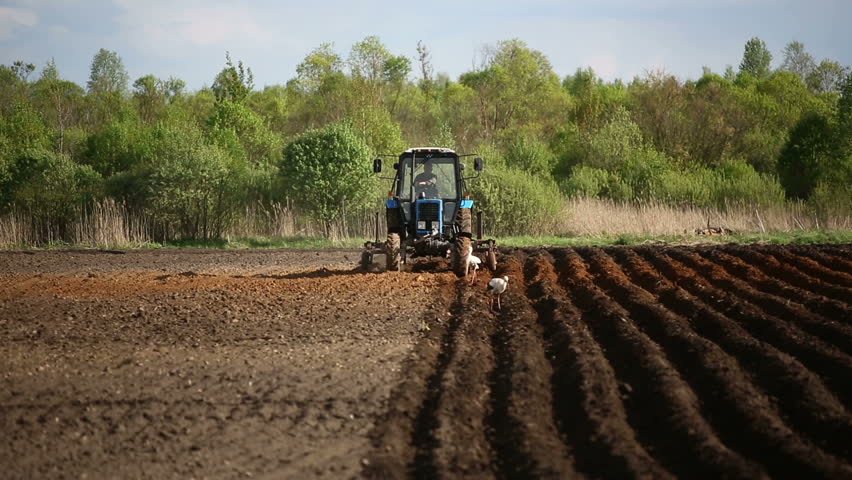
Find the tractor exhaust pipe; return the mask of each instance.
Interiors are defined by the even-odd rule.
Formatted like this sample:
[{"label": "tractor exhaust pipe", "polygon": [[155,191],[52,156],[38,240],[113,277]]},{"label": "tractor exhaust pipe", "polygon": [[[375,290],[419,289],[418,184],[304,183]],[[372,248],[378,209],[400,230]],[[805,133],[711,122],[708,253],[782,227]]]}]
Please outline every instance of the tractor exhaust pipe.
[{"label": "tractor exhaust pipe", "polygon": [[379,234],[380,230],[379,223],[379,213],[377,210],[375,213],[375,243],[379,243]]}]

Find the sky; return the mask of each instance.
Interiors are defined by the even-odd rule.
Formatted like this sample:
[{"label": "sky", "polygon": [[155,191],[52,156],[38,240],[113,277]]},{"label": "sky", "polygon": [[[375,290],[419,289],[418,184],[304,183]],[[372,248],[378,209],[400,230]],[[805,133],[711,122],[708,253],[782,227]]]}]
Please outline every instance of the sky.
[{"label": "sky", "polygon": [[362,0],[238,1],[216,0],[0,0],[0,65],[22,60],[37,65],[37,75],[50,58],[54,59],[61,77],[85,86],[94,54],[102,47],[119,53],[132,81],[145,74],[183,79],[191,91],[210,85],[225,63],[225,51],[253,70],[256,87],[283,84],[295,76],[296,66],[316,47],[329,42],[345,60],[353,44],[373,34],[394,54],[411,58],[416,71],[417,42],[422,41],[430,51],[435,72],[444,72],[454,79],[478,65],[485,47],[516,37],[545,55],[560,78],[590,65],[604,80],[629,79],[662,69],[684,80],[699,78],[705,66],[722,73],[727,65],[738,68],[746,41],[755,36],[765,41],[773,56],[773,67],[780,65],[785,44],[797,39],[819,61],[826,58],[852,66],[852,0],[453,0],[408,1]]}]

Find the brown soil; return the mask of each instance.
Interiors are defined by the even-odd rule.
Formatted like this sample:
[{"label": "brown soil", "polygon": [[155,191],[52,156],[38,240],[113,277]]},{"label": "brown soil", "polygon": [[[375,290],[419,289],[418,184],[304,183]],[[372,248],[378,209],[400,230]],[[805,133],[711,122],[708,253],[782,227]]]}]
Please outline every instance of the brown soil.
[{"label": "brown soil", "polygon": [[392,273],[362,273],[355,269],[360,253],[352,250],[57,252],[0,252],[0,469],[4,478],[358,478],[852,478],[852,318],[852,246],[679,247],[503,249],[497,274],[511,277],[501,311],[491,311],[485,288],[490,275],[482,271],[473,287],[449,272],[447,261],[426,261]]}]

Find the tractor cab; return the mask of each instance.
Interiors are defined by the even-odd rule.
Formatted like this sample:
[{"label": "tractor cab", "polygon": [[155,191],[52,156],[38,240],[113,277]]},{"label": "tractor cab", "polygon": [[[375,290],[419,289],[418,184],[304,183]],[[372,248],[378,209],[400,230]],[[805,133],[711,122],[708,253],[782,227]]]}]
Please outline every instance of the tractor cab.
[{"label": "tractor cab", "polygon": [[462,193],[464,182],[459,156],[453,151],[448,149],[408,149],[401,155],[397,164],[395,200],[400,206],[400,212],[406,227],[403,237],[433,234],[437,232],[452,236],[453,221],[462,202]]}]

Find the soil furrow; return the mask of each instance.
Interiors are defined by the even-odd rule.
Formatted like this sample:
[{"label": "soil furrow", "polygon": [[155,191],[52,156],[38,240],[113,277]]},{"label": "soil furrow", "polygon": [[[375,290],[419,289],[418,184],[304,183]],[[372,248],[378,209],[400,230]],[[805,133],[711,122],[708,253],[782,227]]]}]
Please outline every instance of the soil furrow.
[{"label": "soil furrow", "polygon": [[[636,428],[646,447],[652,450],[655,457],[664,459],[664,464],[680,477],[689,478],[759,478],[767,476],[761,467],[725,446],[711,427],[701,416],[698,398],[683,379],[677,373],[658,346],[638,330],[629,319],[630,314],[608,299],[592,282],[587,273],[576,274],[598,298],[598,302],[608,302],[607,307],[615,316],[610,321],[616,337],[621,337],[624,343],[609,343],[607,353],[617,359],[616,370],[624,374],[626,403],[632,418],[631,423]],[[574,258],[575,272],[579,269],[578,258]]]},{"label": "soil furrow", "polygon": [[683,406],[689,403],[690,390],[669,363],[657,344],[649,339],[629,320],[630,314],[613,301],[593,283],[582,261],[573,250],[564,250],[557,253],[557,263],[560,279],[572,292],[572,297],[588,317],[587,321],[594,338],[602,347],[613,369],[622,392],[628,422],[640,443],[650,456],[664,468],[678,476],[694,476],[720,465],[712,463],[706,466],[694,461],[685,461],[702,453],[703,448],[696,448],[695,442],[684,442],[685,436],[680,434],[694,426],[685,427],[678,413]]},{"label": "soil furrow", "polygon": [[828,254],[830,254],[844,258],[849,260],[850,251],[852,251],[852,244],[839,245],[833,244],[827,244],[821,246],[821,250]]},{"label": "soil furrow", "polygon": [[[852,275],[836,269],[837,265],[843,263],[837,260],[834,261],[835,265],[831,267],[826,267],[808,256],[802,255],[788,248],[776,247],[770,248],[765,246],[756,248],[756,251],[764,255],[770,255],[776,259],[779,263],[785,263],[794,267],[809,277],[825,283],[845,287],[847,290],[852,287]],[[846,296],[846,298],[852,298],[852,294]]]},{"label": "soil furrow", "polygon": [[[452,331],[448,344],[451,348],[439,385],[440,391],[436,413],[438,424],[435,430],[434,462],[438,476],[444,478],[474,478],[491,477],[498,459],[492,456],[493,452],[489,429],[491,389],[490,374],[496,367],[494,352],[491,347],[491,341],[497,330],[496,319],[492,316],[477,313],[488,309],[485,295],[468,287],[463,278],[457,282],[460,313],[458,317],[458,326]],[[434,478],[433,472],[429,472],[429,477]],[[427,478],[420,475],[418,470],[418,478]]]},{"label": "soil furrow", "polygon": [[810,245],[792,245],[789,248],[798,255],[812,260],[821,266],[833,271],[846,273],[848,275],[852,275],[852,260],[847,258],[848,252],[844,255],[834,255],[824,248],[818,249]]},{"label": "soil furrow", "polygon": [[692,269],[666,255],[657,255],[643,247],[635,250],[625,250],[628,259],[636,255],[638,259],[648,262],[668,281],[685,290],[713,308],[735,320],[752,335],[795,357],[807,367],[820,375],[841,400],[846,402],[844,407],[849,408],[852,400],[852,358],[837,348],[802,330],[792,323],[761,311],[757,306],[720,288],[715,287]]},{"label": "soil furrow", "polygon": [[541,341],[541,327],[537,324],[536,315],[526,298],[526,283],[522,266],[525,255],[516,254],[502,262],[498,276],[510,276],[511,291],[503,296],[503,311],[498,313],[498,329],[492,337],[492,346],[496,360],[496,366],[491,375],[492,395],[489,437],[496,455],[499,476],[503,478],[574,478],[579,477],[573,466],[573,458],[563,442],[554,420],[554,405],[549,383],[553,374]]},{"label": "soil furrow", "polygon": [[[775,255],[779,255],[783,250],[778,249],[774,255],[762,253],[755,250],[738,246],[727,246],[720,250],[762,272],[768,276],[783,279],[784,282],[806,291],[834,300],[842,304],[852,297],[852,289],[845,286],[833,284],[829,279],[823,280],[823,276],[815,277],[801,270],[793,264],[787,263],[789,259],[782,263]],[[838,310],[849,315],[848,308]]]},{"label": "soil furrow", "polygon": [[756,289],[769,293],[795,299],[810,310],[827,318],[848,321],[852,320],[852,309],[848,304],[812,290],[798,286],[801,282],[794,279],[791,273],[779,271],[767,273],[763,268],[753,265],[738,257],[718,250],[714,251],[700,249],[696,251],[706,259],[720,265],[733,274],[748,280]]},{"label": "soil furrow", "polygon": [[713,262],[693,252],[684,249],[672,248],[664,251],[665,254],[681,262],[707,279],[712,285],[730,292],[758,306],[765,311],[777,317],[795,319],[797,326],[845,352],[852,352],[852,329],[847,325],[821,316],[807,309],[802,303],[808,303],[808,299],[801,299],[788,292],[773,290],[769,293],[756,289],[748,282],[730,274],[724,266]]},{"label": "soil furrow", "polygon": [[774,397],[782,414],[797,431],[806,433],[812,441],[828,452],[843,457],[851,455],[849,445],[834,440],[840,438],[852,438],[852,418],[839,401],[825,386],[817,375],[802,365],[798,360],[755,338],[735,322],[682,289],[669,282],[645,262],[626,249],[608,249],[608,253],[614,256],[631,281],[658,299],[665,308],[689,321],[696,333],[713,342],[738,361],[750,375],[751,379],[766,392]]},{"label": "soil furrow", "polygon": [[552,384],[555,422],[574,455],[576,469],[592,477],[629,478],[646,477],[652,474],[643,464],[637,464],[637,454],[646,459],[647,455],[636,439],[632,427],[628,424],[619,386],[612,368],[598,343],[594,340],[584,316],[572,303],[569,294],[559,285],[550,254],[531,256],[526,267],[526,278],[529,285],[528,294],[542,327],[546,351],[553,369]]},{"label": "soil furrow", "polygon": [[440,299],[438,311],[450,310],[451,316],[447,321],[426,323],[431,326],[427,335],[420,339],[403,369],[404,373],[402,380],[392,393],[390,403],[383,419],[370,434],[374,449],[364,470],[365,476],[378,479],[406,477],[410,475],[419,478],[434,478],[437,474],[434,451],[438,443],[434,432],[438,425],[437,410],[442,392],[440,384],[454,350],[455,333],[460,324],[459,315],[462,310],[462,291],[455,292],[456,300],[451,306],[455,285],[451,285],[438,291],[436,296]]},{"label": "soil furrow", "polygon": [[[595,283],[629,311],[645,333],[662,346],[681,374],[691,379],[690,386],[699,391],[710,386],[715,387],[710,391],[703,391],[705,402],[712,394],[723,398],[723,404],[705,409],[706,417],[715,419],[714,424],[726,443],[760,460],[765,468],[774,476],[791,474],[805,477],[824,476],[835,476],[852,473],[848,466],[811,443],[799,438],[785,423],[768,398],[752,384],[735,359],[724,352],[715,344],[696,335],[684,319],[659,306],[653,296],[633,284],[613,261],[599,249],[578,249],[588,261]],[[731,422],[739,424],[734,432]]]}]

